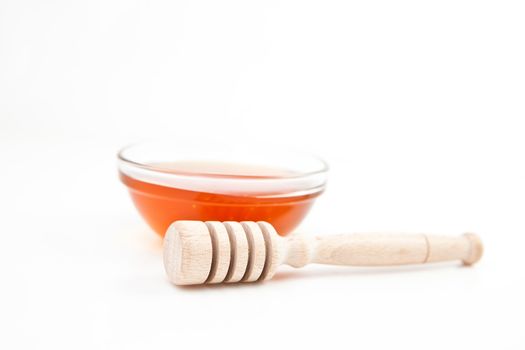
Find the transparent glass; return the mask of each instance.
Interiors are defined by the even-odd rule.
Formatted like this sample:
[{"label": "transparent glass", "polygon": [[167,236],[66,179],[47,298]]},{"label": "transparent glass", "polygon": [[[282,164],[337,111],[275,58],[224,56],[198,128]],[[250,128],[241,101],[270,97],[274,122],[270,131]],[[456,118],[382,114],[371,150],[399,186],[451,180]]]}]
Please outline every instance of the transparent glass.
[{"label": "transparent glass", "polygon": [[137,209],[154,231],[163,236],[169,225],[175,220],[256,221],[269,221],[282,236],[290,233],[303,219],[310,209],[314,201],[324,190],[327,178],[328,166],[322,159],[311,155],[279,149],[249,147],[242,145],[191,145],[168,141],[154,141],[136,144],[123,148],[118,155],[118,163],[120,178],[128,188],[133,201]]}]

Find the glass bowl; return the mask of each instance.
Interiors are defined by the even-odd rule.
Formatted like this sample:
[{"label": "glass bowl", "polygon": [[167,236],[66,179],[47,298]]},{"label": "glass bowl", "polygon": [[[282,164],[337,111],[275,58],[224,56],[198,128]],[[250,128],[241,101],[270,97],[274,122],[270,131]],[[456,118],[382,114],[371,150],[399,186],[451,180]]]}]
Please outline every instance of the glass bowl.
[{"label": "glass bowl", "polygon": [[229,221],[266,221],[272,224],[281,236],[290,233],[303,219],[310,209],[314,201],[324,190],[327,178],[328,166],[323,160],[315,156],[279,149],[263,148],[257,149],[243,145],[191,145],[168,141],[152,141],[135,144],[124,148],[118,154],[118,168],[121,181],[128,187],[130,195],[137,209],[154,231],[163,236],[169,225],[176,220]]}]

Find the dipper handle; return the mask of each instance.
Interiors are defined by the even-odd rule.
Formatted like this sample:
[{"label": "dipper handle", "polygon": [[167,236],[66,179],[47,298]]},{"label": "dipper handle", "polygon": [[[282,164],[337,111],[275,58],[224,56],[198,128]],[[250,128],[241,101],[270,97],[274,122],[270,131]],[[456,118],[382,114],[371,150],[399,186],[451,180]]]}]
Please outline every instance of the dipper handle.
[{"label": "dipper handle", "polygon": [[470,265],[478,261],[481,257],[483,249],[481,241],[477,235],[469,233],[457,237],[422,234],[376,234],[372,233],[364,234],[355,233],[339,235],[323,236],[313,238],[303,237],[294,237],[289,240],[287,246],[287,253],[283,263],[296,267],[301,267],[309,263],[339,265],[366,266],[383,266],[413,264],[421,264],[434,262],[460,260],[466,265]]}]

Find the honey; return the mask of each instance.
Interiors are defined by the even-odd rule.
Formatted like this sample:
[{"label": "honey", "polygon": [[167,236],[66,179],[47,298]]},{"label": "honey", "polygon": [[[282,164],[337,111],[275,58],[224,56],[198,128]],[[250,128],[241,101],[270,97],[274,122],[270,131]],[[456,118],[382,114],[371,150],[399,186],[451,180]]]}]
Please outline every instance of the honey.
[{"label": "honey", "polygon": [[[252,166],[241,166],[234,164],[220,163],[182,162],[154,163],[148,165],[157,169],[162,169],[162,174],[166,176],[173,174],[187,178],[210,179],[216,182],[204,188],[193,188],[183,181],[167,184],[138,178],[139,176],[129,175],[120,170],[120,178],[129,189],[133,202],[140,213],[155,232],[163,236],[170,224],[177,220],[226,221],[266,221],[272,224],[281,236],[290,233],[303,219],[322,190],[306,191],[287,190],[281,187],[278,191],[265,189],[265,180],[276,181],[293,178],[294,174],[286,170]],[[223,180],[228,185],[223,188],[219,187]],[[242,190],[247,183],[251,184],[248,190]]]}]

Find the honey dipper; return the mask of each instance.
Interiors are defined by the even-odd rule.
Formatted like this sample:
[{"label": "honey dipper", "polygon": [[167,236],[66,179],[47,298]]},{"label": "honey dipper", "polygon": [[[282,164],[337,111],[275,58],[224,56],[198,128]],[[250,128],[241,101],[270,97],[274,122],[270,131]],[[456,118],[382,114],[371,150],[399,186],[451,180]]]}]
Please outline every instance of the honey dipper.
[{"label": "honey dipper", "polygon": [[164,265],[170,281],[177,285],[188,285],[210,283],[251,282],[271,279],[279,265],[286,264],[295,267],[302,267],[309,263],[361,266],[383,266],[430,263],[444,261],[460,260],[466,265],[475,264],[481,257],[483,249],[481,241],[477,235],[470,233],[455,237],[421,234],[348,234],[312,237],[299,235],[288,238],[279,236],[271,224],[264,222],[175,221],[169,228],[164,238]]}]

